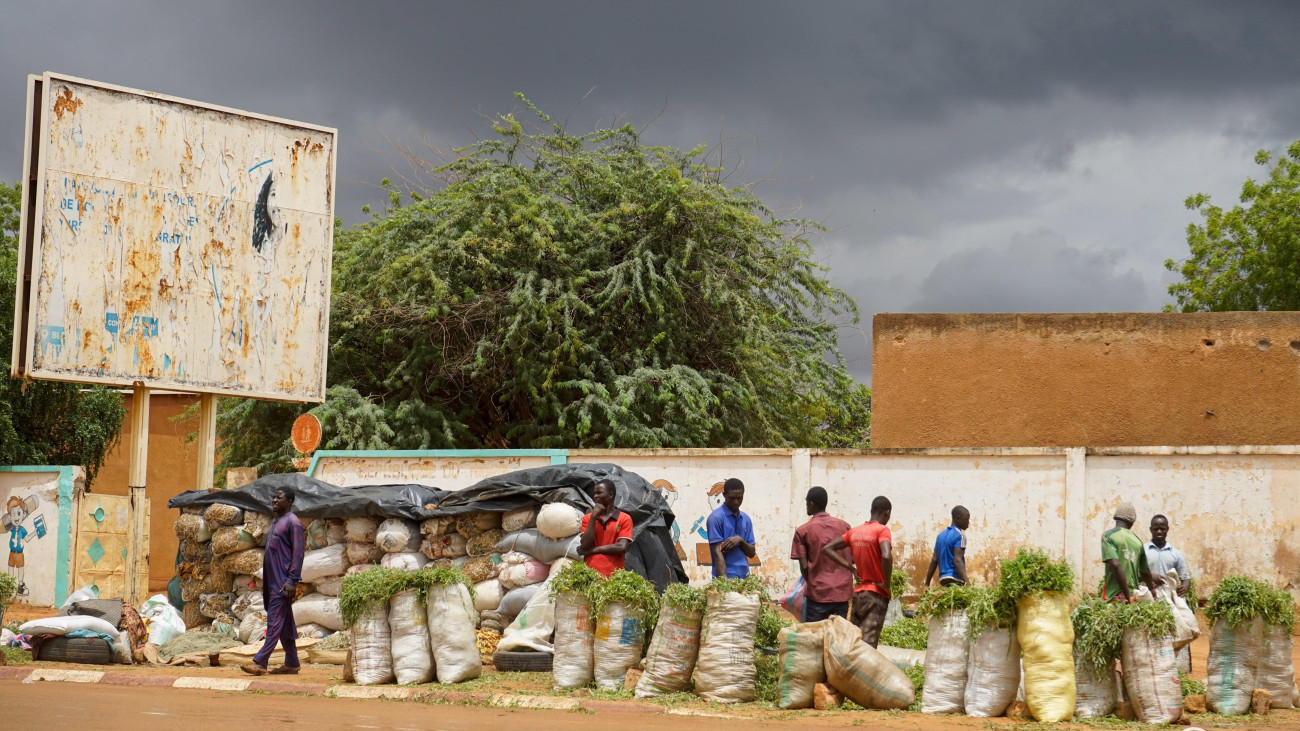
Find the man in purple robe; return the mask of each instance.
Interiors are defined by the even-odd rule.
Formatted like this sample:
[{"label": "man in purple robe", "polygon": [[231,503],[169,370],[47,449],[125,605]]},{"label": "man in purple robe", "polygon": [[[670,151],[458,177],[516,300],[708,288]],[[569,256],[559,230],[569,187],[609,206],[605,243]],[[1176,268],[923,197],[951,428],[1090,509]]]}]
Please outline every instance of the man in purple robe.
[{"label": "man in purple robe", "polygon": [[[272,499],[272,509],[275,516],[268,531],[263,562],[262,592],[267,619],[266,637],[262,648],[254,655],[253,662],[241,666],[244,671],[252,675],[273,674],[297,674],[301,665],[296,650],[297,629],[293,618],[292,605],[301,576],[305,547],[305,531],[297,516],[290,511],[296,497],[292,488],[282,487],[275,490]],[[283,646],[285,657],[284,664],[268,671],[268,661],[278,642]]]}]

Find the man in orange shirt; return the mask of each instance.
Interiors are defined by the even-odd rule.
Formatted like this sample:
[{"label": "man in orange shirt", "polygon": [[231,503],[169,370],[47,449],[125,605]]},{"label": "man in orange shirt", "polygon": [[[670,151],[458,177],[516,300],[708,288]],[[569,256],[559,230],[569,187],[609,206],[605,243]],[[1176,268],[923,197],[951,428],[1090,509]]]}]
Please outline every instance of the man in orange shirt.
[{"label": "man in orange shirt", "polygon": [[[871,504],[871,520],[850,530],[824,547],[821,553],[832,561],[857,572],[857,583],[853,594],[850,619],[861,628],[863,640],[873,647],[877,646],[890,599],[890,581],[892,574],[892,535],[887,526],[892,512],[892,504],[885,496],[877,496]],[[852,560],[846,560],[840,553],[846,546],[850,549]]]},{"label": "man in orange shirt", "polygon": [[594,507],[582,518],[580,543],[578,551],[587,565],[607,578],[615,571],[625,567],[625,554],[633,539],[633,522],[630,516],[614,507],[616,488],[613,482],[603,478],[595,484],[593,491]]}]

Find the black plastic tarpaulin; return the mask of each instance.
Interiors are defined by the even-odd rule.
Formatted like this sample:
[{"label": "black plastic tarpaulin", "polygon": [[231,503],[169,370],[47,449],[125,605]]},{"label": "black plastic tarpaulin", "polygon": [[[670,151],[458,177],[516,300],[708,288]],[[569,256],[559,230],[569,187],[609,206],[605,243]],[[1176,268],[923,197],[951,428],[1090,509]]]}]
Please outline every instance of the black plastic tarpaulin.
[{"label": "black plastic tarpaulin", "polygon": [[670,535],[675,517],[660,492],[642,477],[612,464],[565,464],[526,469],[488,478],[460,491],[447,491],[416,484],[339,487],[297,473],[268,475],[238,489],[210,491],[188,491],[168,500],[169,509],[222,503],[257,512],[269,513],[271,496],[280,486],[292,487],[296,493],[294,512],[304,519],[362,516],[416,520],[475,512],[503,512],[533,505],[562,502],[586,512],[595,503],[591,497],[595,482],[608,477],[617,487],[616,507],[634,519],[634,542],[625,556],[627,568],[649,579],[661,592],[668,584],[688,581]]}]

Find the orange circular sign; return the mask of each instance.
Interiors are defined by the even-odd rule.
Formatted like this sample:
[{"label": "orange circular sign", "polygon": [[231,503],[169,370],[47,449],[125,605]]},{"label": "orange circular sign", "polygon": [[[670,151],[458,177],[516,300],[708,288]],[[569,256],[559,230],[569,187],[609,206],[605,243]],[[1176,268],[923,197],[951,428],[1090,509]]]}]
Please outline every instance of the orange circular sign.
[{"label": "orange circular sign", "polygon": [[293,424],[291,432],[291,440],[294,446],[300,453],[309,454],[318,448],[322,437],[322,427],[318,418],[310,413],[300,415]]}]

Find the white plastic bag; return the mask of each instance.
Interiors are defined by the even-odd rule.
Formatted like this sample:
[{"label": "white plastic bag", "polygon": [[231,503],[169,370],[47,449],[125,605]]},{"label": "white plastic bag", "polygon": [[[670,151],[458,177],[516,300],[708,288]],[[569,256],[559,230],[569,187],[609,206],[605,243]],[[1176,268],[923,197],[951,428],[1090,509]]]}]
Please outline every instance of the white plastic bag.
[{"label": "white plastic bag", "polygon": [[592,621],[590,603],[576,592],[567,592],[557,596],[555,610],[554,654],[552,671],[555,688],[583,688],[594,679],[593,665],[594,625]]},{"label": "white plastic bag", "polygon": [[605,605],[598,617],[594,634],[593,655],[593,674],[598,689],[604,690],[621,691],[624,686],[627,671],[640,662],[644,639],[644,624],[624,603],[612,602]]},{"label": "white plastic bag", "polygon": [[528,506],[505,512],[502,516],[501,528],[508,533],[524,529],[535,524],[535,520],[538,510],[538,506]]},{"label": "white plastic bag", "polygon": [[231,611],[237,619],[242,620],[250,613],[261,612],[265,611],[263,595],[259,592],[249,591],[239,596],[232,605]]},{"label": "white plastic bag", "polygon": [[312,623],[296,626],[298,639],[322,639],[330,634],[330,630],[318,624]]},{"label": "white plastic bag", "polygon": [[497,645],[497,651],[526,650],[549,653],[553,652],[553,645],[550,640],[555,628],[555,603],[551,595],[549,582],[538,585],[526,604],[505,630],[502,638]]},{"label": "white plastic bag", "polygon": [[241,621],[238,630],[238,639],[245,644],[252,644],[260,642],[264,639],[267,626],[267,617],[265,611],[259,610],[246,614]]},{"label": "white plastic bag", "polygon": [[549,565],[522,553],[518,552],[510,552],[503,555],[497,576],[503,588],[508,590],[523,586],[540,583],[548,577],[549,571]]},{"label": "white plastic bag", "polygon": [[337,631],[343,627],[343,622],[339,607],[339,598],[318,593],[311,593],[292,603],[292,609],[295,625],[301,625],[311,623],[319,624],[331,630]]},{"label": "white plastic bag", "polygon": [[391,633],[388,621],[388,605],[378,604],[367,609],[351,627],[352,657],[352,668],[355,681],[360,685],[376,685],[388,683],[394,679],[391,645]]},{"label": "white plastic bag", "polygon": [[1141,721],[1154,724],[1172,723],[1179,718],[1183,710],[1183,702],[1172,640],[1169,636],[1154,636],[1141,628],[1129,628],[1124,630],[1122,641],[1122,660],[1126,690],[1134,711]]},{"label": "white plastic bag", "polygon": [[348,567],[346,551],[346,544],[337,544],[319,549],[305,552],[301,573],[302,580],[309,583],[313,583],[322,578],[343,574]]},{"label": "white plastic bag", "polygon": [[753,644],[761,598],[755,595],[732,592],[721,593],[709,590],[707,594],[707,602],[702,624],[699,654],[695,674],[695,691],[708,700],[724,703],[750,702],[754,700],[756,668],[753,655]]},{"label": "white plastic bag", "polygon": [[60,610],[68,609],[74,602],[92,600],[98,598],[98,594],[92,585],[88,585],[71,593],[64,602],[60,606]]},{"label": "white plastic bag", "polygon": [[18,630],[18,634],[37,635],[41,634],[58,635],[64,635],[75,630],[86,630],[109,635],[115,637],[118,632],[117,628],[104,619],[88,615],[71,615],[60,617],[53,617],[31,620],[21,625]]},{"label": "white plastic bag", "polygon": [[929,635],[926,653],[924,683],[920,710],[927,714],[964,713],[964,700],[968,669],[969,649],[967,638],[970,623],[965,611],[947,612],[942,617],[931,617],[929,624]]},{"label": "white plastic bag", "polygon": [[689,685],[699,653],[702,612],[664,604],[661,608],[658,620],[653,633],[645,662],[645,670],[638,681],[635,692],[636,696],[643,698],[685,691]]},{"label": "white plastic bag", "polygon": [[142,604],[139,612],[142,618],[150,619],[148,642],[160,647],[175,637],[185,633],[187,628],[179,613],[170,603],[165,595],[159,594],[152,597]]},{"label": "white plastic bag", "polygon": [[778,707],[784,709],[799,709],[812,707],[815,684],[825,682],[826,678],[823,656],[826,624],[822,622],[811,622],[783,628],[778,632],[777,640],[779,655]]},{"label": "white plastic bag", "polygon": [[390,600],[388,620],[391,634],[393,665],[396,683],[404,685],[430,682],[434,676],[434,662],[431,646],[427,611],[420,604],[417,590],[413,589],[396,593]]},{"label": "white plastic bag", "polygon": [[388,553],[407,553],[419,551],[422,537],[417,523],[397,518],[391,518],[382,522],[377,529],[375,543],[383,550]]},{"label": "white plastic bag", "polygon": [[436,628],[431,633],[431,643],[438,683],[457,683],[479,677],[482,671],[482,663],[476,640],[477,613],[467,588],[461,583],[429,586],[427,611],[428,627]]},{"label": "white plastic bag", "polygon": [[1192,642],[1200,636],[1200,628],[1198,620],[1184,597],[1178,596],[1177,591],[1180,581],[1176,569],[1170,569],[1165,578],[1165,583],[1157,588],[1157,599],[1167,602],[1170,606],[1174,616],[1176,628],[1174,639],[1174,650],[1179,650]]},{"label": "white plastic bag", "polygon": [[541,507],[537,515],[537,530],[545,537],[556,540],[568,538],[578,534],[583,516],[583,512],[573,507],[563,503],[549,503]]},{"label": "white plastic bag", "polygon": [[971,641],[964,703],[966,715],[974,717],[1000,717],[1015,699],[1020,679],[1020,649],[1014,630],[987,627]]}]

